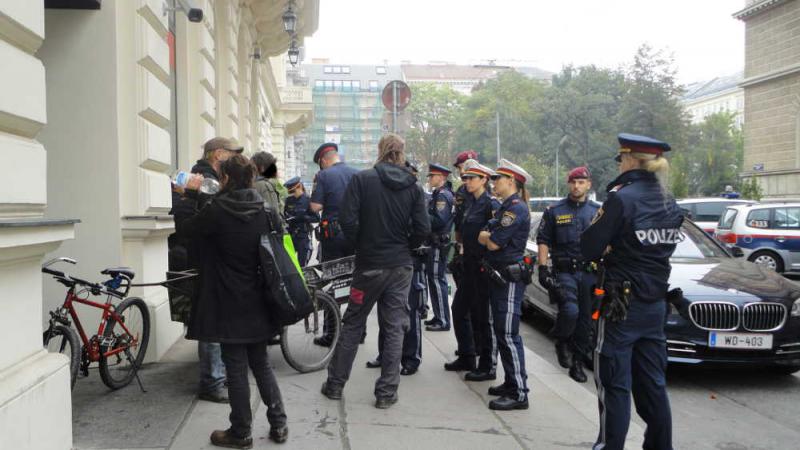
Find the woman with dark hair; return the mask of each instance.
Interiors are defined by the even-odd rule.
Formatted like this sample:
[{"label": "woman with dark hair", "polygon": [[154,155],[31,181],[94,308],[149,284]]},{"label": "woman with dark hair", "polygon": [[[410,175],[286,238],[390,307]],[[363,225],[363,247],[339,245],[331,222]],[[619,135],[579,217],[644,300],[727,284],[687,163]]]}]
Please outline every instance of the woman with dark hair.
[{"label": "woman with dark hair", "polygon": [[[276,442],[285,442],[288,436],[285,413],[277,381],[267,359],[267,341],[279,331],[271,322],[262,294],[263,286],[258,250],[261,234],[268,228],[268,218],[263,206],[263,198],[252,188],[257,170],[244,156],[235,155],[220,165],[220,192],[197,214],[180,226],[202,249],[199,270],[199,278],[186,338],[210,342],[220,342],[227,373],[231,412],[229,429],[214,431],[211,436],[211,444],[232,448],[251,448],[252,416],[247,368],[251,369],[263,401],[267,407],[267,418],[270,424],[269,438]],[[199,177],[190,180],[187,189],[197,189],[203,178]]]}]

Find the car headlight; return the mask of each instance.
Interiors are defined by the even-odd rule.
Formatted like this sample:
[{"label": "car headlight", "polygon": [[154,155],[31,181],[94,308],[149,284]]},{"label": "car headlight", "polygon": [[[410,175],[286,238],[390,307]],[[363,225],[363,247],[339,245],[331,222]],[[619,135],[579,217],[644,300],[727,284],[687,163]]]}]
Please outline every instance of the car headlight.
[{"label": "car headlight", "polygon": [[794,301],[794,302],[791,309],[791,316],[794,317],[800,317],[800,298],[799,298]]}]

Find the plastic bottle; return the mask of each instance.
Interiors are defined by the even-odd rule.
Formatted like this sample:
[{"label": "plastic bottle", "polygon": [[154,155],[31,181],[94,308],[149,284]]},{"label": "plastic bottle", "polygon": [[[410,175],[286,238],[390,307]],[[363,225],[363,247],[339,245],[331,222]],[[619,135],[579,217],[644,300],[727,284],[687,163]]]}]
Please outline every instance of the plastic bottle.
[{"label": "plastic bottle", "polygon": [[[220,187],[219,182],[212,178],[204,178],[198,191],[208,195],[213,195],[220,191]],[[184,171],[180,171],[175,175],[174,180],[174,184],[177,186],[184,187],[185,188],[189,180],[193,174]]]}]

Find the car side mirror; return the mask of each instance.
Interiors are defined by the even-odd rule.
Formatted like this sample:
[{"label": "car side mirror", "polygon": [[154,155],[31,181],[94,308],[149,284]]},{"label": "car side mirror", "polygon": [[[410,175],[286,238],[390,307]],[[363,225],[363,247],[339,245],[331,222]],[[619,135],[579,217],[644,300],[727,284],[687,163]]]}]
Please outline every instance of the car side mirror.
[{"label": "car side mirror", "polygon": [[729,248],[731,255],[736,258],[741,258],[745,256],[743,251],[740,247],[734,246]]}]

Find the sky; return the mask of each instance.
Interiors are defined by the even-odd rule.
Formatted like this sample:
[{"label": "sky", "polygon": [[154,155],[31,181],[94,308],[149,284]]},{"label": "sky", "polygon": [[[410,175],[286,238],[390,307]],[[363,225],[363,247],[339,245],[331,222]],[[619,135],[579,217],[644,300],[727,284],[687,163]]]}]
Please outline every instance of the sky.
[{"label": "sky", "polygon": [[533,66],[557,73],[564,65],[595,65],[613,68],[630,63],[637,48],[644,43],[672,54],[676,62],[678,80],[683,83],[706,80],[744,70],[744,23],[731,16],[744,7],[744,0],[396,0],[320,0],[319,28],[305,43],[305,63],[314,58],[329,58],[333,64],[398,64],[405,59],[415,63],[443,61],[465,64],[477,64],[495,60],[500,64]]}]

